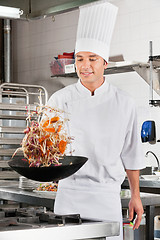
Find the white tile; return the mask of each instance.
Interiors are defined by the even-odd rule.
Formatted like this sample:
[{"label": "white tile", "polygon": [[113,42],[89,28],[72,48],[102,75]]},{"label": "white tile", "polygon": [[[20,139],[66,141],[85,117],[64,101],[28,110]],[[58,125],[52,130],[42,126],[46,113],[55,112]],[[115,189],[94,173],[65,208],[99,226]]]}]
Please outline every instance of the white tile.
[{"label": "white tile", "polygon": [[36,33],[36,27],[37,23],[36,20],[30,20],[29,23],[29,32],[31,35]]},{"label": "white tile", "polygon": [[19,60],[28,59],[30,55],[29,48],[20,48],[22,49],[18,49],[17,54],[17,60]]},{"label": "white tile", "polygon": [[22,59],[24,60],[19,60],[17,63],[17,70],[19,73],[22,72],[29,72],[30,70],[30,63],[29,59]]},{"label": "white tile", "polygon": [[131,12],[130,15],[130,26],[131,28],[137,26],[135,27],[139,26],[140,23],[141,25],[141,17],[142,11],[134,11],[136,12]]},{"label": "white tile", "polygon": [[18,71],[18,60],[14,60],[12,64],[12,69],[14,73],[17,73]]},{"label": "white tile", "polygon": [[29,33],[27,36],[19,38],[18,40],[17,38],[18,45],[18,49],[24,48],[28,48],[30,44],[29,37]]},{"label": "white tile", "polygon": [[153,14],[151,12],[150,8],[146,8],[144,9],[143,9],[139,12],[141,13],[140,16],[140,20],[141,24],[148,24],[152,21],[151,20]]},{"label": "white tile", "polygon": [[153,44],[152,42],[153,46],[153,55],[160,55],[160,36],[156,36],[158,37],[154,37],[152,38]]},{"label": "white tile", "polygon": [[[52,37],[53,42],[56,42],[61,41],[66,39],[70,39],[71,38],[76,37],[76,30],[77,30],[76,26],[69,26],[69,27],[57,29],[53,32],[50,34],[54,37]],[[48,36],[50,33],[49,31]]]},{"label": "white tile", "polygon": [[14,79],[16,83],[17,82],[27,84],[31,84],[32,83],[31,74],[30,76],[30,71],[25,71],[27,72],[19,72],[17,76],[17,79]]},{"label": "white tile", "polygon": [[[17,38],[22,37],[24,37],[28,35],[29,31],[29,22],[27,21],[17,21],[16,24],[16,28]],[[14,26],[15,28],[15,25]]]},{"label": "white tile", "polygon": [[29,40],[29,45],[30,47],[40,45],[41,43],[41,34],[37,33],[38,34],[33,33],[35,34],[31,34]]},{"label": "white tile", "polygon": [[79,24],[78,23],[79,10],[74,10],[76,11],[73,11],[66,13],[55,16],[55,24],[57,28],[65,27],[75,25]]}]

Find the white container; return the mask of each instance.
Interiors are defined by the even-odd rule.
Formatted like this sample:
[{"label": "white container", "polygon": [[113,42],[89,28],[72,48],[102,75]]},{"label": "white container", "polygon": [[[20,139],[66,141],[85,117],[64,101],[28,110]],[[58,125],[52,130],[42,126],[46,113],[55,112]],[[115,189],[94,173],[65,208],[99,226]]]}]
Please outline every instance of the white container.
[{"label": "white container", "polygon": [[[143,214],[142,217],[141,223],[138,229],[133,230],[133,227],[129,225],[123,225],[123,233],[124,237],[123,240],[145,240],[146,238],[146,233],[145,235],[146,227],[146,223],[145,214]],[[125,218],[124,221],[125,223]]]},{"label": "white container", "polygon": [[160,171],[155,171],[154,173],[155,175],[160,177]]},{"label": "white container", "polygon": [[156,216],[154,219],[154,237],[156,238],[160,238],[160,216]]},{"label": "white container", "polygon": [[128,225],[124,225],[123,228],[123,232],[124,236],[123,240],[144,240],[146,239],[145,234],[145,225],[140,225],[138,229],[134,230],[133,231],[133,227]]}]

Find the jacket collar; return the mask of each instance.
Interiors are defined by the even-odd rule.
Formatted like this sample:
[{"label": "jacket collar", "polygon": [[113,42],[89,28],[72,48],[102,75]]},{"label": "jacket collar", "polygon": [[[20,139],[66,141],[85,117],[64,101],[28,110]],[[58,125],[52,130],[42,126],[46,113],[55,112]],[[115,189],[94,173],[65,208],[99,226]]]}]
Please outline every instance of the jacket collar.
[{"label": "jacket collar", "polygon": [[89,90],[83,85],[82,84],[80,78],[76,84],[76,87],[79,93],[84,95],[93,97],[102,93],[108,90],[108,87],[109,85],[106,80],[104,82],[100,87],[96,89],[93,96],[91,96],[91,94],[90,90]]}]

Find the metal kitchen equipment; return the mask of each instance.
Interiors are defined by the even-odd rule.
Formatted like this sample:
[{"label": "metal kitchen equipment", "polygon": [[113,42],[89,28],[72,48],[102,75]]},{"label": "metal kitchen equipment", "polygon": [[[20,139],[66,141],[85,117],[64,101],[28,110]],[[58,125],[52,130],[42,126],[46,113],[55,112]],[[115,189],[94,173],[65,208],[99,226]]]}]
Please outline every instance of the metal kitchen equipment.
[{"label": "metal kitchen equipment", "polygon": [[115,62],[109,62],[108,67],[105,71],[105,74],[112,74],[129,72],[136,71],[149,85],[150,86],[149,91],[149,104],[152,106],[160,106],[160,100],[154,100],[153,97],[153,89],[159,96],[160,94],[160,55],[154,56],[153,57],[152,42],[151,40],[149,43],[149,50],[150,54],[149,56],[149,60],[147,63],[134,61],[130,62],[125,61]]},{"label": "metal kitchen equipment", "polygon": [[15,157],[10,161],[8,163],[10,167],[23,176],[27,177],[28,179],[32,179],[32,180],[44,182],[53,181],[57,181],[61,179],[65,178],[71,175],[77,171],[85,164],[88,159],[89,158],[78,156],[64,156],[63,158],[58,161],[63,164],[61,165],[55,166],[55,165],[47,167],[29,167],[28,160],[20,157]]},{"label": "metal kitchen equipment", "polygon": [[24,208],[0,209],[0,239],[3,240],[11,240],[9,239],[18,240],[22,239],[25,240],[32,239],[34,235],[34,239],[44,240],[46,237],[50,236],[51,239],[64,240],[76,240],[89,239],[105,240],[109,236],[115,236],[119,235],[119,223],[115,222],[104,222],[95,220],[87,219],[82,219],[79,214],[59,216],[54,214],[53,212],[47,211],[46,212],[44,208],[41,207],[37,208]]},{"label": "metal kitchen equipment", "polygon": [[152,106],[160,106],[160,100],[154,100],[153,97],[153,79],[154,81],[153,76],[153,61],[157,61],[160,60],[160,55],[158,56],[153,56],[152,41],[150,41],[150,54],[149,58],[150,68],[150,97],[149,104]]},{"label": "metal kitchen equipment", "polygon": [[[160,94],[160,55],[158,56],[152,56],[152,66],[149,62],[127,61],[120,61],[114,62],[110,61],[109,60],[107,69],[105,69],[104,74],[104,75],[115,74],[133,72],[137,72],[139,76],[141,76],[150,86],[150,79],[151,73],[154,79],[152,87],[153,86],[152,92],[154,90],[159,96]],[[77,74],[75,73],[72,73],[68,74],[60,74],[52,76],[50,77],[76,77],[77,79]],[[158,101],[156,100],[155,99],[153,103],[151,98],[150,102],[150,106],[151,105],[158,106]],[[150,91],[150,96],[151,94],[151,89]]]},{"label": "metal kitchen equipment", "polygon": [[23,10],[23,15],[21,15],[21,19],[26,20],[30,19],[34,20],[35,19],[44,18],[48,16],[53,16],[67,12],[77,9],[78,9],[79,6],[92,2],[96,1],[98,0],[71,0],[73,1],[67,0],[63,0],[59,1],[49,0],[45,1],[41,0],[35,1],[37,0],[24,1],[20,1],[12,0],[12,2],[8,1],[2,1],[5,3],[1,4],[7,6],[11,7],[15,7],[19,8]]},{"label": "metal kitchen equipment", "polygon": [[147,151],[145,155],[145,157],[147,157],[149,153],[153,155],[155,158],[157,163],[157,167],[151,167],[152,169],[152,173],[150,174],[154,174],[155,171],[159,171],[160,169],[160,165],[159,160],[155,153],[151,151]]},{"label": "metal kitchen equipment", "polygon": [[20,84],[12,83],[4,83],[0,85],[0,179],[18,179],[20,175],[10,169],[8,165],[7,161],[11,159],[12,154],[13,154],[17,147],[19,147],[22,139],[24,135],[23,132],[27,125],[26,118],[26,106],[29,111],[35,110],[37,103],[46,104],[48,98],[48,94],[45,88],[41,86],[37,85]]}]

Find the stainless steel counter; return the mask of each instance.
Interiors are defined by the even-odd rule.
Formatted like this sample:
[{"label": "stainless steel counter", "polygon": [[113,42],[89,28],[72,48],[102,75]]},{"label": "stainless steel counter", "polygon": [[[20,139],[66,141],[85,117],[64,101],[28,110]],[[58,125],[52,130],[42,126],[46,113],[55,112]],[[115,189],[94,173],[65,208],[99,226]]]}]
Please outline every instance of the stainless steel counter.
[{"label": "stainless steel counter", "polygon": [[[33,205],[48,207],[48,208],[53,209],[55,197],[56,197],[56,193],[52,192],[46,192],[48,193],[42,192],[36,192],[23,190],[19,188],[14,186],[15,187],[0,187],[0,199],[9,200],[15,201],[23,203],[27,203]],[[144,207],[149,206],[160,206],[160,196],[159,194],[143,193],[141,191],[141,197],[142,203]],[[128,204],[130,199],[130,196],[128,195],[121,197],[122,205],[122,207],[127,208],[128,208]]]},{"label": "stainless steel counter", "polygon": [[40,193],[29,191],[24,190],[20,189],[17,187],[0,187],[0,199],[7,200],[15,201],[21,203],[26,203],[32,205],[43,206],[48,208],[53,209],[54,205],[54,202],[56,194],[54,192],[48,193],[43,193],[45,192]]},{"label": "stainless steel counter", "polygon": [[[140,194],[142,203],[144,207],[149,206],[154,206],[159,207],[160,205],[160,195],[158,194],[147,193],[141,192]],[[125,208],[127,208],[129,203],[130,197],[131,196],[125,196],[121,197],[122,206]]]},{"label": "stainless steel counter", "polygon": [[[11,240],[9,239],[17,240],[22,240],[20,239],[26,240],[34,238],[34,239],[43,240],[47,237],[50,236],[51,239],[55,239],[62,240],[76,240],[89,239],[105,240],[106,237],[115,236],[119,235],[119,222],[100,222],[96,221],[94,222],[85,222],[79,225],[55,226],[54,227],[49,225],[41,228],[36,228],[26,229],[20,230],[0,231],[0,240]],[[56,193],[52,192],[46,192],[48,193],[40,192],[35,192],[23,190],[18,188],[18,185],[14,184],[13,183],[13,187],[0,187],[0,199],[16,201],[18,202],[31,204],[32,205],[48,207],[48,208],[53,209]],[[8,183],[4,185],[9,185]]]},{"label": "stainless steel counter", "polygon": [[[25,203],[33,205],[38,205],[46,207],[53,209],[55,197],[55,193],[47,194],[49,193],[42,193],[32,192],[20,189],[17,188],[19,187],[0,187],[0,199],[16,201],[18,202]],[[146,240],[154,240],[154,216],[159,215],[160,215],[160,195],[158,194],[141,193],[141,197],[142,203],[145,209],[146,215]],[[122,197],[122,207],[124,208],[128,208],[128,204],[130,199],[129,195]],[[9,238],[3,238],[7,240]],[[33,229],[33,233],[34,235],[34,231]]]},{"label": "stainless steel counter", "polygon": [[3,240],[23,240],[33,239],[43,240],[49,237],[49,239],[66,240],[72,240],[91,239],[104,240],[107,238],[105,237],[115,236],[119,235],[119,223],[115,222],[98,222],[92,223],[94,222],[90,223],[86,223],[79,225],[52,227],[48,226],[48,227],[32,229],[23,230],[7,231],[0,232],[0,239]]},{"label": "stainless steel counter", "polygon": [[[140,184],[140,188],[141,192],[145,192],[150,193],[160,194],[160,180],[152,181],[154,180],[148,180],[140,179],[139,182]],[[129,188],[129,184],[127,179],[126,178],[122,185],[123,190],[124,189]]]}]

